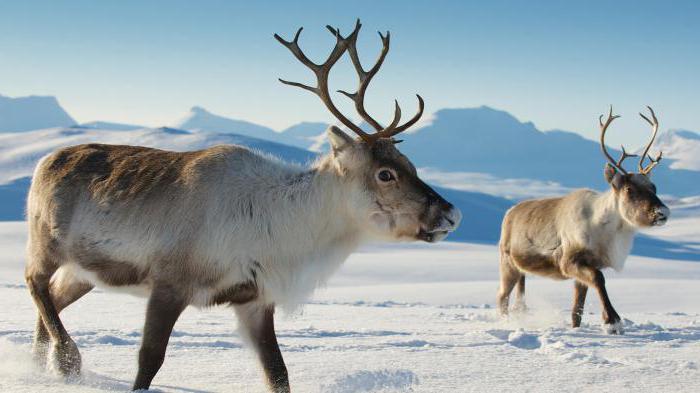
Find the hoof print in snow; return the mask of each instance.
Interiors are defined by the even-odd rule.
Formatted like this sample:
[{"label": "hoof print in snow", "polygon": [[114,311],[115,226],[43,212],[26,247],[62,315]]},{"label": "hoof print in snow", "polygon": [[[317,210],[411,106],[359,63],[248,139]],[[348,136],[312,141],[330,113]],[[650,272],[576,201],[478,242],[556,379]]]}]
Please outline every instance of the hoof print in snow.
[{"label": "hoof print in snow", "polygon": [[605,331],[607,334],[616,335],[623,335],[624,333],[623,323],[620,321],[610,324],[604,324],[603,327]]},{"label": "hoof print in snow", "polygon": [[413,386],[419,383],[417,375],[413,372],[409,370],[380,370],[374,371],[364,370],[360,370],[342,377],[338,378],[330,385],[322,385],[321,392],[347,393],[356,392],[391,391],[411,391]]},{"label": "hoof print in snow", "polygon": [[518,348],[523,349],[531,350],[540,348],[542,344],[540,340],[539,336],[527,333],[520,329],[509,334],[508,339],[507,338],[508,343]]}]

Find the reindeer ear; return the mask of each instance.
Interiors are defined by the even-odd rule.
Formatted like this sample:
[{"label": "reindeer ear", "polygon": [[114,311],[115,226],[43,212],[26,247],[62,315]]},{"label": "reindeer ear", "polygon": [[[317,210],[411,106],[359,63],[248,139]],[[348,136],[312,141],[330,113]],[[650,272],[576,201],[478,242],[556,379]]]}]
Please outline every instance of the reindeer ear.
[{"label": "reindeer ear", "polygon": [[604,171],[604,175],[606,182],[610,184],[612,181],[614,177],[617,172],[617,169],[613,166],[608,163],[607,162]]},{"label": "reindeer ear", "polygon": [[608,184],[610,184],[613,188],[618,189],[621,187],[623,178],[622,176],[615,167],[608,163],[607,162],[604,171],[604,176]]},{"label": "reindeer ear", "polygon": [[335,126],[330,126],[326,131],[331,148],[334,154],[335,155],[348,148],[353,146],[356,142],[353,138]]}]

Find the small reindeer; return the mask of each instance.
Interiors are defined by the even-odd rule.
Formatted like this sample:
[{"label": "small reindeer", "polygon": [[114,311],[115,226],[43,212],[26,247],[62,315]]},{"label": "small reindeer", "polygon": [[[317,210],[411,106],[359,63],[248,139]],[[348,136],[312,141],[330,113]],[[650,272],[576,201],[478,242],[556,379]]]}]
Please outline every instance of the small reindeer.
[{"label": "small reindeer", "polygon": [[[612,306],[605,287],[605,280],[601,269],[610,267],[618,271],[622,269],[632,246],[634,235],[638,228],[664,225],[669,217],[670,211],[656,195],[656,187],[650,180],[651,171],[661,160],[661,153],[654,159],[648,154],[658,131],[658,120],[650,107],[651,119],[639,113],[652,127],[653,133],[639,160],[637,173],[628,173],[622,166],[624,159],[636,156],[627,153],[623,146],[621,159],[615,161],[606,149],[605,136],[608,126],[619,116],[613,115],[611,106],[606,122],[600,115],[600,144],[604,155],[608,161],[603,174],[611,189],[602,193],[584,189],[578,190],[562,197],[524,201],[516,205],[507,212],[503,221],[500,243],[500,269],[501,281],[498,301],[501,313],[508,314],[509,295],[517,283],[518,288],[515,309],[524,310],[525,272],[557,279],[575,279],[572,327],[580,326],[587,291],[590,286],[597,291],[603,306],[603,318],[607,332],[615,334],[623,334],[619,315]],[[646,157],[651,162],[644,166]]]},{"label": "small reindeer", "polygon": [[[383,47],[379,60],[369,71],[364,71],[357,56],[356,43],[360,22],[347,38],[328,26],[337,42],[326,62],[319,65],[310,61],[298,47],[300,28],[292,42],[274,36],[317,76],[317,87],[281,81],[314,92],[343,124],[360,136],[356,140],[334,126],[327,131],[332,151],[308,168],[293,166],[238,146],[218,146],[199,151],[172,152],[143,147],[90,144],[61,149],[42,159],[36,168],[28,198],[29,239],[26,281],[39,312],[34,343],[35,357],[44,363],[49,356],[54,368],[66,375],[80,372],[80,353],[59,318],[59,312],[98,285],[143,294],[149,297],[134,389],[147,389],[162,364],[172,328],[186,306],[232,305],[238,317],[241,332],[257,353],[272,391],[289,392],[288,374],[275,335],[273,314],[277,305],[297,304],[328,278],[360,244],[370,239],[439,241],[458,226],[462,213],[418,178],[414,165],[396,149],[393,137],[413,125],[423,114],[423,100],[419,97],[419,113],[401,126],[398,103],[392,123],[385,128],[364,110],[364,93],[389,50],[389,34],[381,36]],[[344,94],[353,99],[359,113],[377,132],[369,135],[341,114],[331,100],[328,88],[329,71],[347,50],[360,78],[358,92]]]}]

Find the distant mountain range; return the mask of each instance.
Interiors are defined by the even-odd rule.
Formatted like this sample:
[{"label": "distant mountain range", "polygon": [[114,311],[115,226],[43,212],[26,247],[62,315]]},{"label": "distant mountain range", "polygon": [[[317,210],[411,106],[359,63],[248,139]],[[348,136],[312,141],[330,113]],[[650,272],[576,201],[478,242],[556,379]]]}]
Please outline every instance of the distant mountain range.
[{"label": "distant mountain range", "polygon": [[191,108],[189,112],[184,118],[179,121],[175,122],[172,126],[176,128],[195,131],[202,131],[222,133],[233,133],[246,136],[250,136],[261,139],[276,141],[278,133],[269,128],[245,121],[232,119],[216,115],[209,112],[203,108],[196,106]]},{"label": "distant mountain range", "polygon": [[692,131],[684,130],[670,130],[659,137],[656,143],[656,148],[663,151],[665,156],[672,158],[673,162],[669,165],[673,169],[682,169],[700,171],[700,134]]},{"label": "distant mountain range", "polygon": [[[600,189],[607,187],[603,178],[604,159],[598,142],[586,139],[575,133],[560,130],[543,132],[535,128],[532,123],[522,123],[506,112],[486,107],[463,109],[447,109],[436,112],[432,122],[406,138],[399,148],[419,167],[429,167],[447,171],[463,171],[484,173],[503,178],[525,178],[556,182],[567,187],[590,187]],[[653,175],[660,192],[680,196],[700,195],[700,166],[693,164],[688,157],[700,157],[700,134],[685,131],[665,133],[660,137],[660,143],[653,148],[654,152],[664,148],[665,161],[655,169]],[[611,154],[617,156],[620,150],[609,148]],[[678,154],[681,148],[690,148],[682,155]],[[677,149],[665,150],[670,146],[678,146]],[[689,141],[695,142],[693,149]]]},{"label": "distant mountain range", "polygon": [[[598,142],[586,139],[576,133],[560,130],[540,131],[530,122],[521,122],[507,112],[483,106],[478,108],[446,109],[436,112],[431,122],[407,136],[399,147],[417,166],[445,172],[466,172],[483,173],[503,179],[527,178],[540,181],[555,182],[567,188],[586,187],[602,189],[607,188],[602,175],[605,162]],[[653,151],[664,150],[665,162],[653,172],[661,193],[683,196],[700,195],[700,135],[691,131],[669,131],[661,135]],[[316,151],[325,150],[323,132],[328,125],[321,123],[302,123],[280,132],[253,124],[214,115],[200,108],[193,108],[186,121],[177,124],[179,128],[204,131],[237,133],[274,141]],[[612,154],[619,155],[619,149],[609,148]]]},{"label": "distant mountain range", "polygon": [[235,134],[180,130],[168,127],[154,128],[145,128],[128,131],[95,129],[82,126],[52,128],[18,133],[0,133],[0,184],[8,183],[12,180],[30,176],[37,161],[43,156],[60,147],[88,143],[126,144],[147,146],[179,151],[200,149],[219,144],[239,144],[273,155],[288,161],[304,164],[314,159],[317,155],[310,151],[279,143]]},{"label": "distant mountain range", "polygon": [[[520,178],[541,179],[548,190],[566,190],[551,181],[566,185],[601,185],[603,163],[597,143],[565,131],[540,132],[530,123],[521,123],[506,112],[483,107],[468,109],[453,109],[437,111],[430,123],[405,138],[400,147],[419,167],[431,167],[430,171],[423,171],[436,183],[441,171],[450,174],[452,182],[471,178],[465,174],[472,173],[489,184],[491,194],[504,195],[492,190],[498,186],[497,177],[512,179]],[[32,171],[39,158],[59,147],[91,142],[143,145],[179,151],[198,149],[217,144],[240,144],[283,159],[301,164],[308,163],[318,156],[308,148],[323,149],[323,132],[327,125],[320,123],[302,123],[280,132],[255,124],[214,115],[196,106],[176,127],[145,128],[137,125],[97,122],[76,125],[72,118],[58,116],[26,120],[22,125],[16,112],[13,125],[15,132],[0,132],[0,220],[22,220],[26,195]],[[465,224],[450,236],[449,240],[495,243],[498,238],[502,215],[515,201],[474,190],[435,187],[439,192],[463,211]],[[696,150],[700,135],[689,131],[672,131],[662,135],[658,144],[673,158],[658,170],[656,177],[661,190],[679,195],[700,195]],[[634,248],[639,254],[694,260],[700,259],[700,255],[677,244],[642,236]],[[54,99],[43,99],[23,102],[23,113],[65,113]],[[502,183],[511,188],[529,183],[519,180]],[[40,102],[32,112],[25,102]],[[27,130],[33,124],[41,124],[41,129]],[[680,178],[681,186],[673,183]]]},{"label": "distant mountain range", "polygon": [[213,114],[200,107],[194,106],[184,118],[173,125],[175,128],[198,131],[225,133],[233,133],[286,144],[306,149],[310,149],[314,144],[314,139],[324,132],[328,125],[323,123],[318,123],[306,122],[295,125],[279,132],[267,127],[262,126],[249,122],[232,119]]},{"label": "distant mountain range", "polygon": [[[418,166],[439,172],[484,173],[499,179],[531,179],[535,181],[555,183],[565,188],[586,187],[601,189],[606,187],[602,174],[605,161],[600,151],[598,142],[586,139],[576,133],[558,130],[542,132],[531,123],[519,121],[507,112],[481,106],[477,108],[443,109],[434,114],[431,122],[406,137],[399,148]],[[213,114],[200,107],[193,107],[184,118],[172,125],[176,129],[223,134],[236,134],[275,142],[308,150],[320,151],[325,150],[323,132],[328,125],[321,123],[300,123],[280,132],[254,123],[232,119]],[[682,197],[700,194],[700,134],[685,130],[662,132],[654,149],[663,149],[665,160],[653,173],[661,193]],[[52,97],[34,97],[10,99],[3,97],[4,101],[24,102],[23,111],[14,114],[15,131],[25,131],[37,123],[49,126],[66,126],[66,122],[73,124],[72,120]],[[79,125],[83,128],[122,131],[138,130],[141,126],[115,123],[94,122]],[[64,113],[64,118],[48,116],[40,120],[44,113]],[[36,102],[37,110],[29,111],[32,102]],[[25,124],[20,124],[19,117],[27,116]],[[0,131],[9,131],[8,127],[0,127]],[[617,149],[610,149],[614,154],[618,154]],[[40,116],[29,116],[35,112]]]},{"label": "distant mountain range", "polygon": [[[32,172],[38,160],[43,156],[60,147],[93,142],[120,144],[135,144],[179,151],[199,149],[218,144],[239,144],[282,159],[300,164],[308,163],[317,157],[316,153],[291,146],[242,135],[199,131],[190,131],[164,127],[153,129],[147,128],[132,130],[98,129],[82,126],[52,128],[19,133],[0,133],[0,221],[24,219],[24,206]],[[443,195],[462,209],[471,221],[471,225],[461,227],[455,234],[451,235],[452,240],[464,240],[484,242],[494,242],[498,239],[500,221],[504,211],[513,204],[509,200],[481,193],[444,189],[439,189]]]},{"label": "distant mountain range", "polygon": [[58,126],[70,126],[76,123],[74,119],[60,106],[56,98],[48,96],[33,96],[13,98],[0,95],[0,132],[12,131],[13,132],[18,132]]},{"label": "distant mountain range", "polygon": [[94,129],[110,130],[119,131],[128,131],[145,128],[145,127],[138,125],[119,123],[99,121],[92,121],[94,122],[83,123],[78,126],[80,127]]}]

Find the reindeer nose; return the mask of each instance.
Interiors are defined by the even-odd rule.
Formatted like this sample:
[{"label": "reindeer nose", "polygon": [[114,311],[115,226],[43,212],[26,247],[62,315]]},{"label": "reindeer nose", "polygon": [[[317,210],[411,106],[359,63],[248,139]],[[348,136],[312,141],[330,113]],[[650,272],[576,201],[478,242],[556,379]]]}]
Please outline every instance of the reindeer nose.
[{"label": "reindeer nose", "polygon": [[663,206],[659,208],[657,208],[654,220],[654,225],[660,226],[665,224],[670,216],[670,210],[667,206]]},{"label": "reindeer nose", "polygon": [[443,217],[446,222],[449,223],[450,228],[446,230],[451,232],[457,229],[461,221],[462,217],[461,210],[456,207],[451,205],[448,211]]}]

